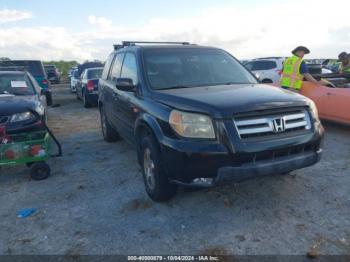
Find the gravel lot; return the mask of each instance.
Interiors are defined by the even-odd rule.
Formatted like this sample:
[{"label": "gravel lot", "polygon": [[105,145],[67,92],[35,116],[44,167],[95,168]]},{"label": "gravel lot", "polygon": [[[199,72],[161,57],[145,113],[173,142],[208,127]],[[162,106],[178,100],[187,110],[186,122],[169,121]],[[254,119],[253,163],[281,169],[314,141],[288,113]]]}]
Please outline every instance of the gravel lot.
[{"label": "gravel lot", "polygon": [[[37,182],[30,180],[27,167],[6,168],[0,169],[0,254],[160,254],[250,254],[305,254],[310,251],[322,254],[350,254],[350,128],[326,123],[327,134],[325,139],[323,160],[316,166],[295,172],[291,176],[279,177],[268,177],[215,189],[190,192],[181,191],[174,200],[165,204],[154,203],[146,196],[140,170],[137,164],[136,155],[132,148],[124,142],[109,144],[103,141],[99,126],[99,116],[96,108],[84,109],[81,103],[69,91],[67,85],[54,86],[54,100],[62,106],[50,109],[49,124],[63,143],[64,157],[50,160],[53,175],[46,181]],[[16,218],[16,212],[21,208],[37,207],[39,212],[24,220]]]}]

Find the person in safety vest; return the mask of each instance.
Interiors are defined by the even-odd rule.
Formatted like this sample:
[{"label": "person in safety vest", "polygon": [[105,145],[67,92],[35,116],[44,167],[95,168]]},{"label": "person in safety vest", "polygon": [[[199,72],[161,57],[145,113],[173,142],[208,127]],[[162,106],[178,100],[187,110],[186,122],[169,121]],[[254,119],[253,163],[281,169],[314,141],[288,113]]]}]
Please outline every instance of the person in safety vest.
[{"label": "person in safety vest", "polygon": [[338,57],[340,62],[341,62],[339,69],[339,71],[341,74],[346,73],[350,73],[350,63],[349,54],[345,53],[347,52],[342,52]]},{"label": "person in safety vest", "polygon": [[318,84],[319,83],[309,72],[308,68],[306,64],[303,60],[304,55],[310,53],[309,49],[303,46],[299,46],[292,51],[293,56],[286,59],[283,66],[282,76],[280,81],[281,87],[285,89],[289,89],[293,91],[300,91],[304,77],[308,81]]}]

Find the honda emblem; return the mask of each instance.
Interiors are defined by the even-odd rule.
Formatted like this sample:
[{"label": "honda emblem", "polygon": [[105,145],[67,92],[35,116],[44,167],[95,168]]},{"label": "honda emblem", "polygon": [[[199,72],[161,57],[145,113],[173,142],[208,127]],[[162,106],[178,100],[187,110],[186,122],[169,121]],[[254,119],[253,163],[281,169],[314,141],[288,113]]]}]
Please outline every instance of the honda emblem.
[{"label": "honda emblem", "polygon": [[280,133],[285,131],[285,120],[282,116],[281,118],[275,118],[272,120],[273,124],[273,132],[276,133]]}]

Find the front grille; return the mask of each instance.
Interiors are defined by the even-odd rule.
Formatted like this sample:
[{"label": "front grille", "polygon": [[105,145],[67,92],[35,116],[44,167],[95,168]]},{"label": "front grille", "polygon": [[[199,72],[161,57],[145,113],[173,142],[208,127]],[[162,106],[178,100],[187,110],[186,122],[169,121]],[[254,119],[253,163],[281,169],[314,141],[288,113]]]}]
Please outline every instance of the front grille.
[{"label": "front grille", "polygon": [[9,117],[7,116],[0,116],[0,126],[1,124],[5,124],[9,121]]},{"label": "front grille", "polygon": [[306,108],[301,109],[285,110],[270,111],[264,112],[259,112],[255,114],[251,114],[240,116],[234,117],[234,122],[237,129],[239,135],[241,139],[246,139],[251,138],[272,136],[272,137],[295,134],[302,133],[311,129],[312,126],[310,116]]}]

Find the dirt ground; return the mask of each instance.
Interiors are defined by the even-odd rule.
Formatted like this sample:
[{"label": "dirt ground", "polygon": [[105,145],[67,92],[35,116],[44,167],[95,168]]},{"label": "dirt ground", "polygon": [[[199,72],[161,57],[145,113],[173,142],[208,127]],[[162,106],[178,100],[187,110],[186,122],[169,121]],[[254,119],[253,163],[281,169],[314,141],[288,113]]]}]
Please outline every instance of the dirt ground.
[{"label": "dirt ground", "polygon": [[[62,106],[49,109],[49,123],[63,145],[64,154],[62,158],[51,159],[52,176],[44,181],[38,182],[30,180],[27,167],[5,168],[0,169],[0,254],[58,254],[65,255],[88,254],[194,254],[212,253],[219,254],[305,254],[310,251],[319,254],[350,254],[350,128],[333,124],[325,124],[327,133],[324,146],[324,156],[321,162],[315,166],[294,172],[293,175],[281,177],[266,177],[220,188],[190,192],[181,191],[171,202],[163,204],[153,203],[146,195],[139,166],[138,167],[134,150],[124,142],[109,144],[103,141],[99,126],[99,116],[96,108],[84,109],[81,103],[69,91],[67,86],[54,86],[54,100]],[[33,207],[39,209],[33,216],[23,219],[16,218],[16,212],[21,209]]]}]

